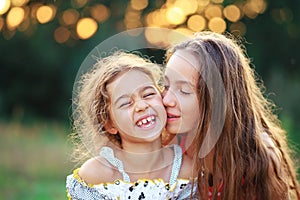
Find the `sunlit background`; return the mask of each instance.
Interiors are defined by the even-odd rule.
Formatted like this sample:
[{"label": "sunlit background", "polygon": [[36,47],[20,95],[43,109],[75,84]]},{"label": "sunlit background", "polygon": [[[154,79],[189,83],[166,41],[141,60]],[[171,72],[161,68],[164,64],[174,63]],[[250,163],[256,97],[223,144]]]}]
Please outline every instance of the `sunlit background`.
[{"label": "sunlit background", "polygon": [[[265,12],[268,3],[264,0],[249,0],[232,2],[230,3],[223,0],[169,0],[165,1],[161,0],[150,1],[146,0],[132,0],[123,5],[124,13],[121,8],[112,7],[111,5],[119,6],[118,5],[108,1],[71,0],[69,6],[65,6],[63,1],[40,1],[18,0],[1,0],[0,7],[0,29],[4,38],[8,40],[14,37],[17,31],[22,32],[28,37],[32,37],[39,25],[50,23],[55,20],[56,26],[52,36],[57,43],[73,44],[74,40],[81,39],[85,40],[94,36],[99,28],[101,30],[101,24],[108,20],[111,16],[122,12],[123,18],[116,23],[116,27],[119,31],[147,26],[171,28],[187,34],[192,34],[192,32],[205,30],[207,29],[221,33],[227,30],[235,34],[245,35],[247,29],[246,25],[241,19],[245,18],[254,19]],[[283,22],[286,20],[289,10],[282,9],[278,11],[274,10],[276,17]],[[151,36],[148,41],[151,42]]]},{"label": "sunlit background", "polygon": [[[288,0],[284,1],[280,0],[43,0],[0,0],[0,138],[0,199],[65,199],[65,176],[71,172],[75,165],[68,158],[70,147],[67,136],[70,131],[70,125],[72,89],[76,74],[86,55],[98,44],[109,37],[122,31],[143,27],[159,27],[172,29],[184,34],[190,35],[198,31],[209,30],[220,33],[229,32],[243,40],[258,76],[262,78],[266,87],[266,96],[275,102],[278,108],[274,110],[278,115],[288,133],[288,138],[291,146],[299,150],[300,140],[300,104],[300,1]],[[158,44],[167,47],[173,38],[172,34],[158,34],[150,29],[143,32],[132,32],[133,37],[143,34],[150,44]],[[142,52],[152,57],[157,62],[162,64],[164,52],[160,50],[148,49]]]}]

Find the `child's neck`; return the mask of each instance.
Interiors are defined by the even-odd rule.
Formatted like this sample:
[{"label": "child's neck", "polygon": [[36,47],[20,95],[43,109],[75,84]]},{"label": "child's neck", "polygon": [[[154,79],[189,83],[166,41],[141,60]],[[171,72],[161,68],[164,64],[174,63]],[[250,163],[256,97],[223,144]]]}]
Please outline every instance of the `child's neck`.
[{"label": "child's neck", "polygon": [[172,150],[169,148],[162,148],[160,142],[154,143],[149,144],[143,143],[137,143],[133,145],[135,146],[129,145],[123,145],[123,150],[119,151],[117,156],[121,159],[124,165],[124,168],[127,173],[143,174],[159,170],[173,163],[173,159]]}]

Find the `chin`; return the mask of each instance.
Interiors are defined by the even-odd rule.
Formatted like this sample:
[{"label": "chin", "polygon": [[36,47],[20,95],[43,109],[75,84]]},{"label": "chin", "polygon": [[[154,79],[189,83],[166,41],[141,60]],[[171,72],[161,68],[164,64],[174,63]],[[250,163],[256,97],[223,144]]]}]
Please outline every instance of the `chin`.
[{"label": "chin", "polygon": [[177,127],[173,126],[168,126],[167,124],[166,129],[166,131],[170,134],[176,134],[181,130]]}]

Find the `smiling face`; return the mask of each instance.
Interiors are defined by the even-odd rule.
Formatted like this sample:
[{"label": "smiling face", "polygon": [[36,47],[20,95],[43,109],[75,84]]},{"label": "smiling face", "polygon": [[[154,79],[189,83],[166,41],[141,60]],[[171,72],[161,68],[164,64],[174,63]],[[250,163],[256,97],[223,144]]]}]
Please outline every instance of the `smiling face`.
[{"label": "smiling face", "polygon": [[199,106],[199,102],[197,96],[197,86],[199,74],[196,66],[198,66],[196,58],[190,53],[180,50],[178,50],[171,56],[166,66],[165,77],[165,89],[163,93],[163,102],[166,108],[167,114],[167,123],[166,128],[168,132],[172,134],[193,133],[196,131],[199,121],[200,111]]},{"label": "smiling face", "polygon": [[121,74],[114,80],[107,85],[107,89],[110,101],[110,110],[111,122],[110,126],[116,128],[122,139],[122,143],[127,141],[140,142],[152,141],[156,139],[160,139],[160,135],[166,123],[166,114],[159,91],[158,91],[150,77],[145,73],[136,69],[132,69]]}]

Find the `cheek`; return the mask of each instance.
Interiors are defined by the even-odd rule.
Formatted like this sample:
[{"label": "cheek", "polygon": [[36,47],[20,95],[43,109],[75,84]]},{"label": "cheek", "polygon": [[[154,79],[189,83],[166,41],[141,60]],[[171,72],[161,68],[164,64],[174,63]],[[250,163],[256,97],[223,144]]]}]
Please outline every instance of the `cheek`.
[{"label": "cheek", "polygon": [[151,103],[153,108],[157,109],[156,110],[164,115],[165,114],[166,116],[166,111],[163,103],[161,98],[158,98],[156,99]]},{"label": "cheek", "polygon": [[111,112],[113,119],[113,121],[117,122],[115,123],[120,123],[124,121],[124,120],[127,121],[128,121],[130,115],[130,111],[126,110],[114,110]]},{"label": "cheek", "polygon": [[182,112],[186,115],[191,117],[195,117],[199,116],[199,102],[197,98],[195,97],[191,98],[190,98],[183,100],[185,101],[181,101],[181,104],[180,104]]}]

